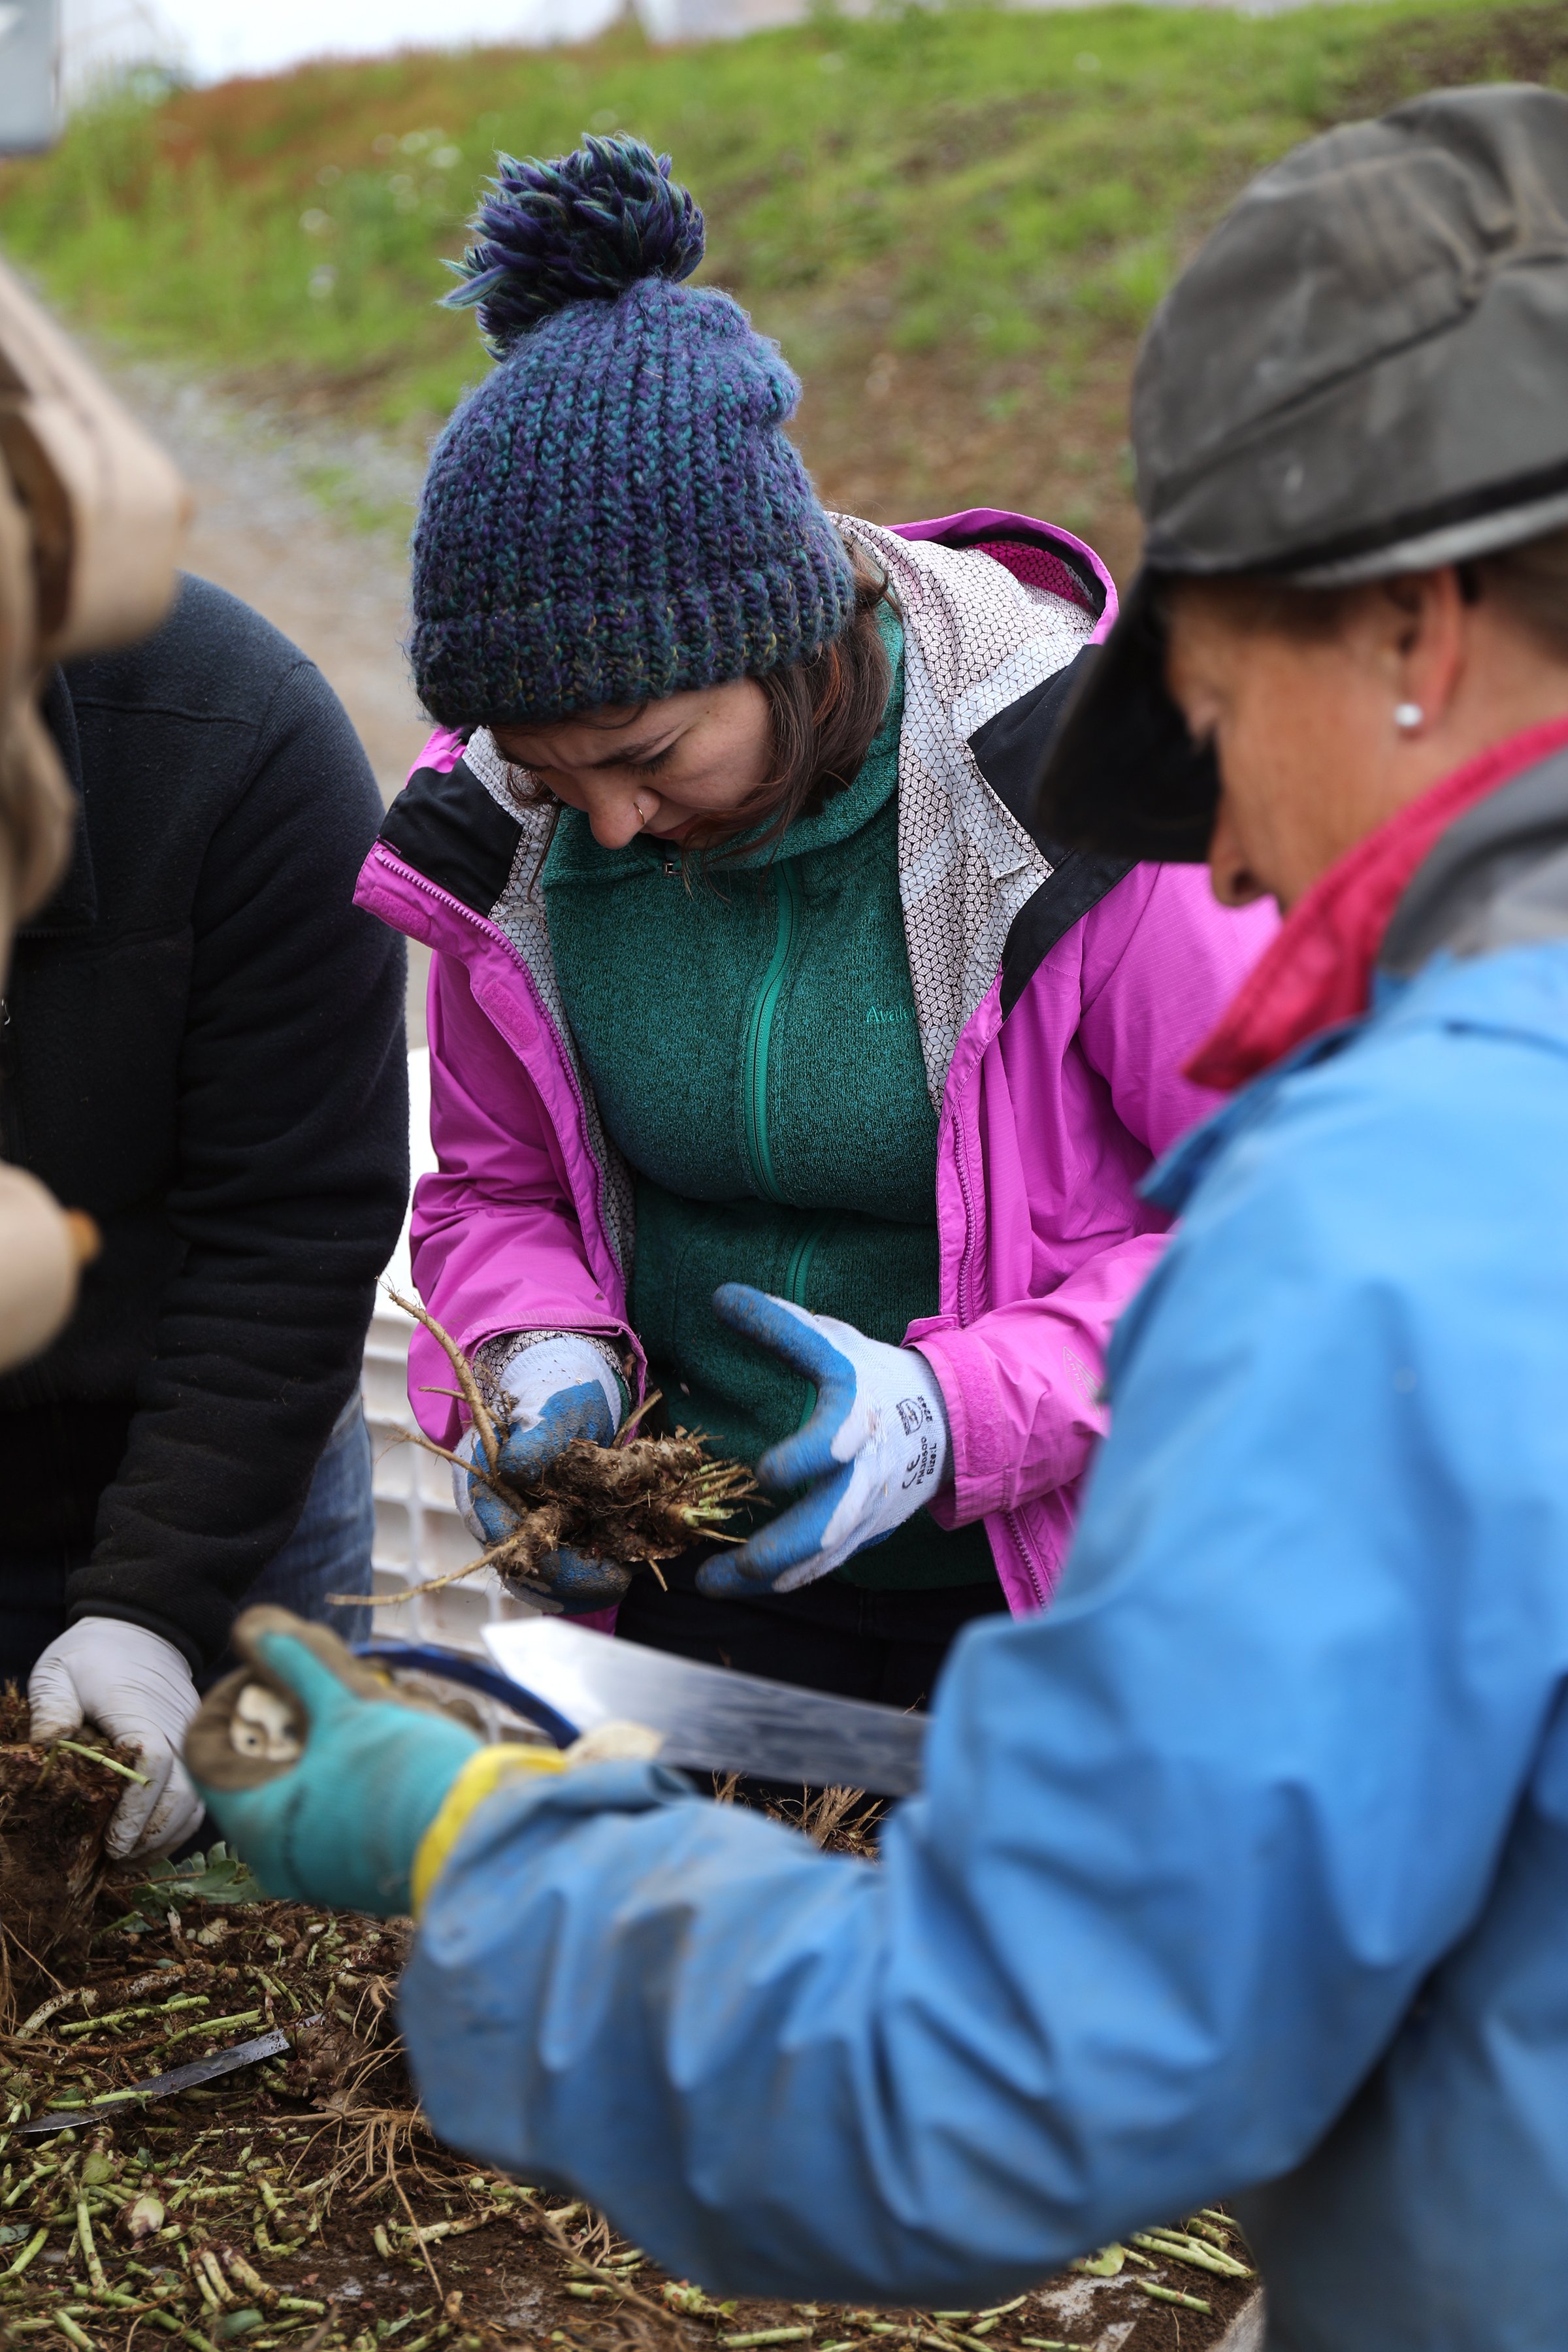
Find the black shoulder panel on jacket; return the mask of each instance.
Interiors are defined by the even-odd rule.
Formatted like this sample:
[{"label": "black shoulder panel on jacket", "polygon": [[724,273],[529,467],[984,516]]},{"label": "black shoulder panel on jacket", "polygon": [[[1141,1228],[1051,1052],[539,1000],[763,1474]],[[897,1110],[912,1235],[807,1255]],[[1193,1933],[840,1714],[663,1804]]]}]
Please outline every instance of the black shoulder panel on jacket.
[{"label": "black shoulder panel on jacket", "polygon": [[[1085,646],[1070,662],[985,722],[969,740],[982,775],[1018,822],[1029,829],[1034,793],[1048,747],[1072,693],[1099,650]],[[1004,1016],[1011,1011],[1046,955],[1131,868],[1132,860],[1064,849],[1035,835],[1055,870],[1022,908],[1011,927],[1003,957],[1001,1002]]]},{"label": "black shoulder panel on jacket", "polygon": [[1016,918],[1008,935],[1003,957],[1001,1002],[1004,1017],[1012,1010],[1048,951],[1131,871],[1136,861],[1094,853],[1072,851],[1065,853],[1047,881],[1042,884]]},{"label": "black shoulder panel on jacket", "polygon": [[[969,745],[984,779],[1016,820],[1029,831],[1035,793],[1047,753],[1070,697],[1098,656],[1099,647],[1086,646],[1066,665],[984,722],[969,739]],[[1054,853],[1042,843],[1047,856]]]},{"label": "black shoulder panel on jacket", "polygon": [[507,887],[521,832],[521,823],[500,806],[462,759],[448,772],[417,769],[392,804],[381,829],[380,839],[406,863],[476,912],[488,917]]}]

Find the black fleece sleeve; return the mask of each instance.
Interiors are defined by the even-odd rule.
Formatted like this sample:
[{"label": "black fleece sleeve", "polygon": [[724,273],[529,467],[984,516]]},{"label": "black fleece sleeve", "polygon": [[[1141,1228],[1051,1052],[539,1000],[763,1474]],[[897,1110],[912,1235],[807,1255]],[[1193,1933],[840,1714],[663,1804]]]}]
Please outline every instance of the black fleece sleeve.
[{"label": "black fleece sleeve", "polygon": [[322,1444],[356,1381],[377,1276],[396,1241],[408,1183],[403,940],[351,904],[357,871],[381,822],[382,807],[363,749],[337,699],[314,667],[300,659],[275,684],[244,784],[211,834],[194,897],[190,992],[178,1072],[176,1166],[166,1211],[184,1258],[161,1297],[154,1354],[142,1374],[126,1454],[100,1505],[94,1554],[68,1586],[69,1617],[105,1613],[142,1622],[176,1643],[199,1672],[221,1654],[236,1604],[295,1528]]}]

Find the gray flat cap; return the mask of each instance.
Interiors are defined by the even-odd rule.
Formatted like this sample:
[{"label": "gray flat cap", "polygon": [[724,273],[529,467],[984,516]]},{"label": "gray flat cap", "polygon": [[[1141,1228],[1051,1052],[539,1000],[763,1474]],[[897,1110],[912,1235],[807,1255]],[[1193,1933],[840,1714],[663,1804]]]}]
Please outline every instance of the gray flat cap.
[{"label": "gray flat cap", "polygon": [[1126,855],[1182,859],[1205,856],[1217,787],[1211,756],[1192,743],[1164,686],[1159,583],[1172,577],[1263,572],[1309,587],[1344,584],[1474,557],[1568,525],[1568,96],[1531,84],[1437,91],[1307,143],[1252,184],[1163,302],[1145,337],[1134,381],[1131,427],[1146,536],[1142,568],[1104,653],[1071,708],[1043,778],[1037,816],[1041,836]]}]

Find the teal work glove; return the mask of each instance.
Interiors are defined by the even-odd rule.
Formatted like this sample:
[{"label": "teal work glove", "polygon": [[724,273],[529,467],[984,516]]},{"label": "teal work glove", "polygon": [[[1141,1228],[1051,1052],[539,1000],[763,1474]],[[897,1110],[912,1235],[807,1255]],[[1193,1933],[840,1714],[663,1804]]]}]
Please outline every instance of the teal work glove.
[{"label": "teal work glove", "polygon": [[471,1730],[443,1714],[404,1698],[387,1679],[355,1659],[335,1634],[273,1607],[246,1612],[234,1628],[234,1647],[249,1663],[209,1692],[186,1737],[185,1759],[192,1780],[219,1827],[273,1896],[389,1916],[409,1911],[416,1854],[459,1774],[484,1745]]}]

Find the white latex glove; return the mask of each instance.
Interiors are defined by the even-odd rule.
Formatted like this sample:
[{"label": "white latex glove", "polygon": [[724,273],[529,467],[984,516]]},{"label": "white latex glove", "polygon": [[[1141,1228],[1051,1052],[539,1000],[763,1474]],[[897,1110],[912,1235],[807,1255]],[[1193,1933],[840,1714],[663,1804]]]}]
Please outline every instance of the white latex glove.
[{"label": "white latex glove", "polygon": [[114,1860],[170,1850],[194,1832],[205,1810],[180,1761],[184,1733],[200,1703],[190,1670],[181,1652],[161,1636],[126,1621],[89,1616],[79,1621],[46,1647],[32,1669],[28,1685],[32,1741],[40,1744],[77,1734],[89,1719],[110,1738],[134,1752],[146,1783],[129,1784],[108,1826],[106,1848]]}]

